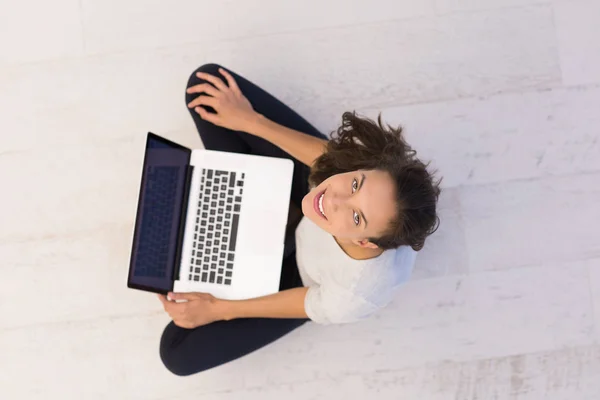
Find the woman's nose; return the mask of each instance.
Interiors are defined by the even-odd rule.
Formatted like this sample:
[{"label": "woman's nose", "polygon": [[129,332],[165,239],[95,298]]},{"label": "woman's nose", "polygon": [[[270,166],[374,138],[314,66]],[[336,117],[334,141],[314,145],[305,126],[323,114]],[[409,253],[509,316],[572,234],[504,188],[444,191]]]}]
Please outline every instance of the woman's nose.
[{"label": "woman's nose", "polygon": [[347,197],[343,195],[335,194],[334,193],[331,197],[331,206],[334,211],[336,211],[342,207],[344,207],[344,206],[347,201]]}]

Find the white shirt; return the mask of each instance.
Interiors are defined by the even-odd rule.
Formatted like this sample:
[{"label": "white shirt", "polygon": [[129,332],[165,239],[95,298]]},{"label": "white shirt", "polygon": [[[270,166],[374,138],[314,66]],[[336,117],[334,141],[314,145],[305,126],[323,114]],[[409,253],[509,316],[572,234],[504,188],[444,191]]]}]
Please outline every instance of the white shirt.
[{"label": "white shirt", "polygon": [[303,217],[296,230],[296,260],[303,285],[309,288],[305,298],[305,311],[310,319],[320,324],[343,323],[352,322],[366,317],[388,304],[391,300],[395,289],[410,278],[417,252],[407,246],[385,251],[377,257],[365,260],[356,260],[347,255],[336,242],[334,237],[320,228],[308,218]]}]

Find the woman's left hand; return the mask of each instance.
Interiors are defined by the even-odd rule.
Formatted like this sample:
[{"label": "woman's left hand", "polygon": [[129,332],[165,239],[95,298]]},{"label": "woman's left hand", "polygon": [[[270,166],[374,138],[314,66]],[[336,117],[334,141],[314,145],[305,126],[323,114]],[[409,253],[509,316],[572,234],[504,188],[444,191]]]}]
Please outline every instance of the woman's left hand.
[{"label": "woman's left hand", "polygon": [[[189,103],[188,107],[193,109],[199,114],[201,118],[216,125],[235,131],[241,131],[248,132],[260,115],[253,108],[250,102],[243,94],[233,76],[223,68],[219,68],[219,72],[226,79],[227,83],[226,85],[221,78],[204,72],[197,72],[197,77],[206,81],[205,83],[199,84],[186,89],[188,94],[192,94],[196,93],[201,94]],[[215,113],[209,112],[201,106],[208,106],[214,109]]]},{"label": "woman's left hand", "polygon": [[[211,323],[222,319],[218,311],[218,299],[211,295],[206,293],[169,293],[168,297],[163,295],[158,296],[163,305],[164,309],[170,316],[176,325],[183,328],[191,329]],[[183,302],[175,302],[178,300],[186,300]]]}]

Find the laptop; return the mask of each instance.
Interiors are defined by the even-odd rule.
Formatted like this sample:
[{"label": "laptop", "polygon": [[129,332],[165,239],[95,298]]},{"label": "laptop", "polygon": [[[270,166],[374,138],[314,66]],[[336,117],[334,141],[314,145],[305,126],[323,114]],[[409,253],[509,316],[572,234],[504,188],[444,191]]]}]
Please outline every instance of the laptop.
[{"label": "laptop", "polygon": [[293,162],[287,159],[205,150],[192,150],[149,132],[146,145],[127,285],[131,288],[159,293],[176,292],[206,292],[223,299],[246,299],[275,293],[279,290],[285,233],[292,184]]}]

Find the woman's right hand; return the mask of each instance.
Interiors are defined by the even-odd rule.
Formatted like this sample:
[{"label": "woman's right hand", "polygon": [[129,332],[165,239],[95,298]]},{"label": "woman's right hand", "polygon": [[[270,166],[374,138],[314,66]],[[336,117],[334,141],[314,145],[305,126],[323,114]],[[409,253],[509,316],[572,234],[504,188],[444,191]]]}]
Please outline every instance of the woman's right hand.
[{"label": "woman's right hand", "polygon": [[[203,119],[214,124],[231,130],[247,132],[252,124],[255,123],[260,116],[253,108],[249,101],[242,93],[232,75],[221,67],[218,71],[226,78],[227,84],[224,83],[222,79],[208,73],[198,72],[197,77],[208,82],[193,86],[187,89],[187,94],[197,93],[206,95],[200,95],[188,104],[188,108],[193,108],[200,116]],[[210,106],[217,112],[215,113],[208,112],[205,108],[199,106]]]}]

